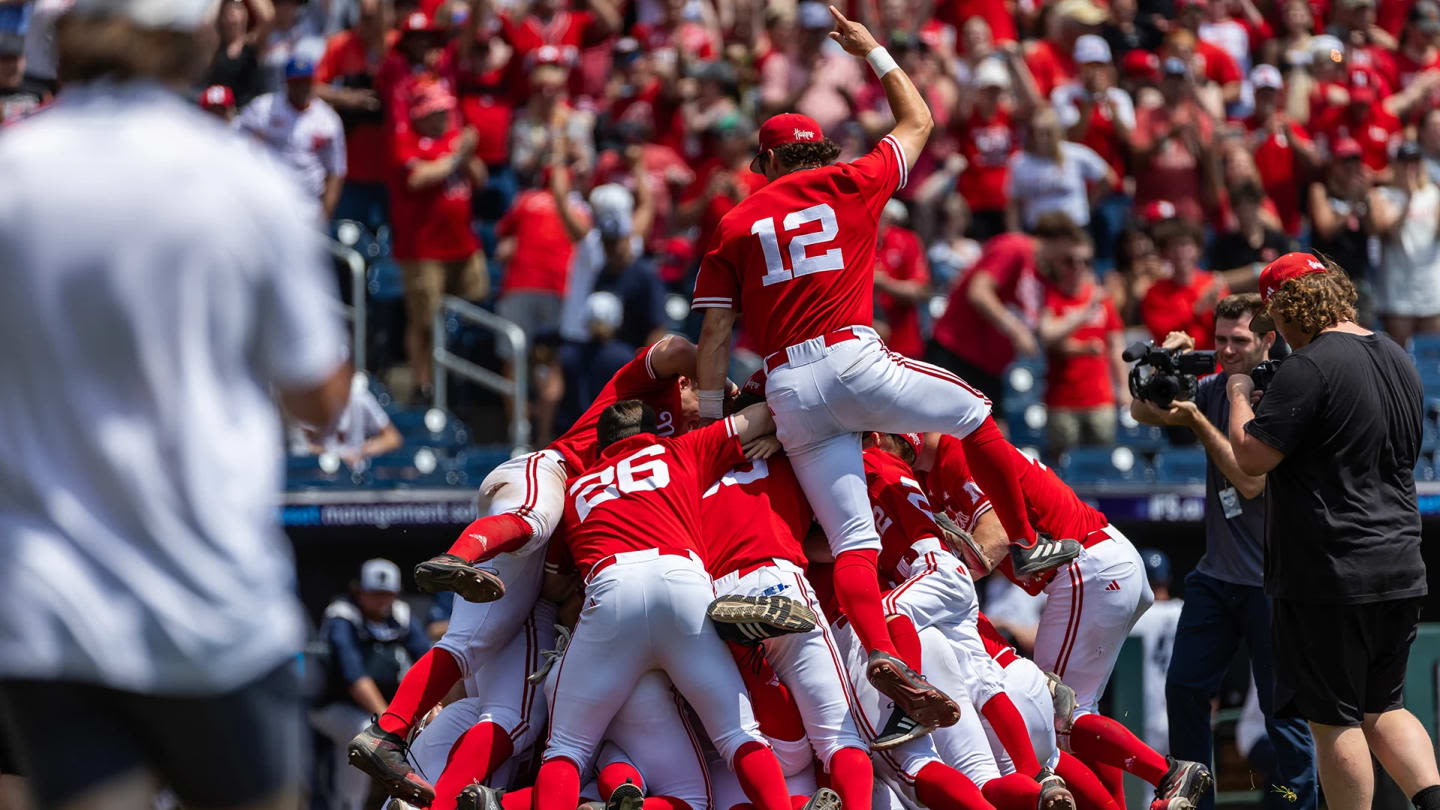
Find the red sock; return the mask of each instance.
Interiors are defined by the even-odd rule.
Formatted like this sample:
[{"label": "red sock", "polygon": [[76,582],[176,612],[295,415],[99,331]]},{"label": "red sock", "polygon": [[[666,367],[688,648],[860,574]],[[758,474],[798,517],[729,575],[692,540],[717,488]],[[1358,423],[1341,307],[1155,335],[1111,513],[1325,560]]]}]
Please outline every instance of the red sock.
[{"label": "red sock", "polygon": [[849,620],[866,651],[878,650],[899,657],[888,632],[881,601],[877,567],[878,551],[873,549],[843,551],[836,559],[833,570],[835,596],[841,610]]},{"label": "red sock", "polygon": [[931,762],[923,767],[917,775],[915,785],[916,795],[921,804],[933,810],[994,810],[993,806],[970,780],[957,770],[939,762]]},{"label": "red sock", "polygon": [[831,786],[840,797],[844,810],[872,810],[874,768],[867,754],[859,748],[847,747],[839,750],[832,755],[829,765],[829,773]]},{"label": "red sock", "polygon": [[1010,757],[1016,771],[1032,779],[1040,769],[1024,720],[1008,696],[1002,692],[988,700],[981,708],[981,713],[999,738],[1006,752]]},{"label": "red sock", "polygon": [[[758,810],[788,810],[789,804],[788,788],[779,764],[772,751],[762,743],[752,740],[739,747],[732,761],[732,767],[745,794]],[[552,808],[540,808],[535,810],[552,810]],[[573,806],[564,810],[575,810]]]},{"label": "red sock", "polygon": [[887,627],[890,637],[899,653],[899,657],[918,673],[922,672],[921,666],[923,657],[922,646],[918,632],[910,618],[902,615],[892,615],[887,617]]},{"label": "red sock", "polygon": [[691,806],[686,802],[676,797],[664,796],[645,797],[641,810],[692,810]]},{"label": "red sock", "polygon": [[597,784],[600,794],[599,798],[603,801],[608,801],[615,788],[628,781],[644,791],[645,784],[639,772],[629,762],[617,761],[605,766],[597,776]]},{"label": "red sock", "polygon": [[[788,688],[780,681],[759,650],[731,643],[729,647],[751,698],[754,714],[762,732],[773,740],[798,741],[805,737],[805,727],[798,708]],[[762,656],[757,667],[752,656]]]},{"label": "red sock", "polygon": [[1029,462],[1000,432],[992,417],[988,417],[981,425],[961,441],[977,485],[990,499],[995,511],[1012,543],[1030,547],[1036,542],[1036,535],[1028,520],[1023,491],[1020,484],[1021,474],[1028,469]]},{"label": "red sock", "polygon": [[435,799],[430,806],[431,810],[455,810],[458,792],[473,781],[485,784],[492,773],[513,754],[513,745],[509,732],[491,721],[477,724],[462,734],[452,748],[446,765],[435,785]]},{"label": "red sock", "polygon": [[983,796],[999,810],[1033,810],[1037,807],[1041,786],[1032,778],[1017,772],[989,780],[982,788]]},{"label": "red sock", "polygon": [[805,796],[792,795],[790,798],[790,806],[791,810],[801,810],[809,799],[809,797]]},{"label": "red sock", "polygon": [[1124,779],[1124,771],[1117,767],[1095,762],[1086,762],[1101,783],[1104,788],[1110,795],[1119,810],[1125,810]]},{"label": "red sock", "polygon": [[438,647],[432,647],[405,674],[386,710],[377,723],[383,730],[405,736],[419,717],[441,700],[461,677],[460,665],[451,653]]},{"label": "red sock", "polygon": [[501,803],[503,810],[531,810],[531,803],[533,799],[533,788],[528,787],[506,792],[501,796]]},{"label": "red sock", "polygon": [[1116,810],[1114,797],[1091,769],[1070,753],[1061,751],[1055,771],[1065,782],[1076,799],[1078,810]]},{"label": "red sock", "polygon": [[575,810],[579,803],[580,792],[579,769],[571,760],[563,758],[555,758],[544,761],[539,770],[532,799],[532,810]]},{"label": "red sock", "polygon": [[447,552],[471,562],[487,560],[501,553],[516,550],[532,537],[533,531],[529,524],[521,518],[511,513],[501,513],[496,515],[481,517],[466,527]]},{"label": "red sock", "polygon": [[1070,737],[1072,751],[1083,761],[1090,764],[1099,763],[1123,769],[1139,777],[1152,785],[1158,785],[1168,770],[1168,763],[1164,757],[1144,743],[1120,723],[1110,718],[1095,714],[1085,714],[1076,718]]}]

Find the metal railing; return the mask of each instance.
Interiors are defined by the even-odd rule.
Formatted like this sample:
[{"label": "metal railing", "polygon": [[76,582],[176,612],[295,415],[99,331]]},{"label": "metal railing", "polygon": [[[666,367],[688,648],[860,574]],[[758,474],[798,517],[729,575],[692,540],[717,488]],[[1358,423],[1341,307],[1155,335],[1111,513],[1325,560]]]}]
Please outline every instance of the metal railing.
[{"label": "metal railing", "polygon": [[345,262],[350,271],[351,281],[352,304],[348,306],[342,304],[341,308],[345,318],[350,321],[352,329],[352,350],[351,357],[355,369],[359,371],[367,371],[367,336],[366,299],[367,283],[365,258],[357,251],[335,240],[327,240],[328,251],[335,257]]},{"label": "metal railing", "polygon": [[[447,372],[452,372],[491,391],[510,398],[510,438],[513,449],[517,452],[530,449],[531,427],[528,417],[528,348],[526,336],[519,326],[484,309],[455,296],[445,296],[432,324],[434,373],[433,386],[435,407],[448,410],[448,389]],[[509,379],[448,351],[445,321],[451,315],[492,332],[506,344],[514,378]]]}]

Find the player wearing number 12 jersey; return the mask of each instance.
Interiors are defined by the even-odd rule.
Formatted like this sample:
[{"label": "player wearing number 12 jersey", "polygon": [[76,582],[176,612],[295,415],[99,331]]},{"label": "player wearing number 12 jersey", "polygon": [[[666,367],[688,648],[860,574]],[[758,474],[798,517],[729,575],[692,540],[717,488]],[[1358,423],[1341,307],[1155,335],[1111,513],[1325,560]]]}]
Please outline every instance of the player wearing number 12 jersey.
[{"label": "player wearing number 12 jersey", "polygon": [[[738,312],[765,356],[766,396],[791,463],[835,554],[834,580],[836,598],[869,655],[866,671],[870,682],[925,727],[947,726],[957,721],[960,707],[903,663],[886,628],[875,566],[881,544],[870,509],[861,454],[860,431],[907,432],[938,431],[965,438],[978,431],[974,453],[984,457],[988,443],[1001,438],[989,416],[990,402],[952,373],[890,352],[871,327],[877,221],[888,198],[901,188],[933,125],[929,110],[913,83],[862,25],[851,22],[832,6],[838,29],[830,35],[855,56],[865,56],[879,76],[898,124],[872,152],[850,163],[832,164],[840,151],[811,118],[796,114],[777,115],[762,125],[754,168],[770,182],[724,216],[697,278],[693,307],[706,310],[697,360],[701,420],[721,417],[731,334]],[[1008,533],[1026,548],[1016,568],[1032,572],[1057,565],[1079,553],[1075,543],[1062,555],[1051,551],[1063,544],[1037,544],[1020,508],[1001,510]],[[979,482],[995,500],[1020,501],[1017,483],[999,479]]]}]

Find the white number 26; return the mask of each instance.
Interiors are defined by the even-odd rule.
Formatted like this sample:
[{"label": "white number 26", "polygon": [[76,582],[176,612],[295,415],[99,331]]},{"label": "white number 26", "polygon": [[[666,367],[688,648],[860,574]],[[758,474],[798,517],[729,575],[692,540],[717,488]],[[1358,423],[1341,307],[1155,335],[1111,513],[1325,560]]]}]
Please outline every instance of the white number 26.
[{"label": "white number 26", "polygon": [[833,247],[818,255],[806,255],[809,245],[823,245],[833,241],[839,233],[835,212],[829,204],[822,203],[785,215],[782,224],[785,232],[793,231],[806,224],[818,221],[821,227],[819,231],[797,235],[789,238],[790,269],[785,267],[774,218],[766,218],[755,221],[750,232],[759,237],[768,272],[761,278],[764,286],[791,280],[797,276],[842,269],[844,265],[841,248]]}]

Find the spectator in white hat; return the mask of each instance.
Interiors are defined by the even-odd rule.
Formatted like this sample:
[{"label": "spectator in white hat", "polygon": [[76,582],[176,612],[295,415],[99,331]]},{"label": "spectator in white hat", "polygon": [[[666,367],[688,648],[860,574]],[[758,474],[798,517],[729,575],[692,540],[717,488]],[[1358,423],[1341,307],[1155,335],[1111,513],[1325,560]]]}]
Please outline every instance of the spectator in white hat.
[{"label": "spectator in white hat", "polygon": [[405,671],[431,646],[419,614],[400,598],[401,578],[400,568],[389,559],[377,558],[362,563],[359,577],[348,593],[333,600],[326,608],[320,634],[328,653],[326,689],[309,716],[313,727],[334,742],[333,782],[328,791],[321,791],[332,810],[361,810],[370,789],[370,776],[347,764],[346,746],[351,738],[369,724],[371,716],[383,714]]},{"label": "spectator in white hat", "polygon": [[610,292],[598,291],[590,294],[584,302],[582,317],[586,334],[584,341],[565,343],[559,350],[559,376],[563,383],[563,390],[555,392],[558,406],[555,419],[559,431],[567,430],[590,404],[613,375],[635,356],[636,346],[620,340],[617,336],[625,317],[625,308],[620,297]]},{"label": "spectator in white hat", "polygon": [[1304,177],[1321,165],[1321,155],[1305,128],[1288,117],[1283,105],[1284,83],[1280,71],[1274,65],[1260,64],[1252,70],[1249,79],[1253,91],[1254,113],[1242,121],[1249,135],[1248,147],[1254,158],[1265,194],[1274,202],[1284,231],[1292,237],[1298,236],[1303,222],[1302,214]]},{"label": "spectator in white hat", "polygon": [[963,163],[956,187],[971,211],[971,236],[982,242],[1006,230],[1006,212],[1008,205],[1009,160],[1019,146],[1021,125],[1030,118],[1032,110],[1042,102],[1023,60],[1006,51],[1003,56],[988,56],[976,65],[957,112],[955,130]]}]

